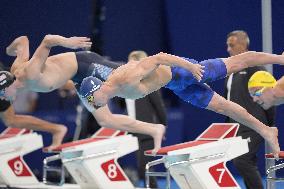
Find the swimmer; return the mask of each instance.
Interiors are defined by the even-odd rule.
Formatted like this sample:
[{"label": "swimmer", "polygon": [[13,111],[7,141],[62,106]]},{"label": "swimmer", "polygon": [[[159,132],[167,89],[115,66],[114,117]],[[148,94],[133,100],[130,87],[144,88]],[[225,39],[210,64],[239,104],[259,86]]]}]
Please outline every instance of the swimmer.
[{"label": "swimmer", "polygon": [[199,63],[192,59],[182,58],[196,64],[200,64],[204,69],[203,78],[199,81],[192,75],[192,73],[182,65],[178,66],[169,64],[175,61],[179,62],[170,55],[162,53],[145,58],[139,61],[131,61],[126,64],[121,66],[114,71],[104,82],[100,81],[95,81],[100,85],[93,92],[92,98],[95,106],[102,106],[106,104],[109,99],[116,96],[124,98],[136,99],[144,96],[163,87],[170,89],[183,100],[198,107],[207,109],[227,116],[249,127],[259,133],[269,144],[273,150],[273,154],[277,157],[280,150],[278,142],[278,130],[274,127],[268,127],[251,115],[243,108],[237,104],[227,100],[219,95],[210,88],[206,83],[212,82],[249,67],[276,63],[284,65],[284,56],[258,52],[249,51],[238,55],[227,58],[221,58],[205,60]]},{"label": "swimmer", "polygon": [[249,92],[254,101],[256,102],[265,109],[269,109],[270,107],[280,105],[284,103],[284,76],[282,77],[277,81],[276,80],[269,72],[263,71],[259,71],[254,74],[253,74],[249,80],[248,85]]}]

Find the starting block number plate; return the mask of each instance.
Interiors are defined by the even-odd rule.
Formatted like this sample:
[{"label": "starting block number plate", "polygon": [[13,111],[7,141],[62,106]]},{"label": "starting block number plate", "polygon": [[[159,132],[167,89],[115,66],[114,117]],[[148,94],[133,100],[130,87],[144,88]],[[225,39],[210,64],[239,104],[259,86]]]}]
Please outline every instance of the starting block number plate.
[{"label": "starting block number plate", "polygon": [[111,181],[125,181],[127,180],[125,176],[123,175],[121,170],[120,169],[120,168],[116,163],[114,160],[110,160],[110,161],[103,163],[101,166],[104,172]]},{"label": "starting block number plate", "polygon": [[209,171],[211,175],[219,186],[222,187],[236,187],[237,185],[225,166],[224,167],[224,162],[223,162],[209,168]]},{"label": "starting block number plate", "polygon": [[16,157],[16,158],[9,160],[8,163],[9,166],[13,172],[17,177],[32,176],[32,174],[23,161],[21,157]]}]

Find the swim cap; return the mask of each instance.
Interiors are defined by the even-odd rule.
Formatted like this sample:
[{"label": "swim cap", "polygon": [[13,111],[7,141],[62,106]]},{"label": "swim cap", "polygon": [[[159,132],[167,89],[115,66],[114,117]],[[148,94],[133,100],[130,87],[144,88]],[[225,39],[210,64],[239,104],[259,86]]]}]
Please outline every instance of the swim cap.
[{"label": "swim cap", "polygon": [[94,92],[98,90],[101,86],[103,82],[99,79],[95,77],[91,76],[84,78],[81,84],[80,89],[80,95],[85,98],[89,98],[88,97],[93,95]]},{"label": "swim cap", "polygon": [[276,80],[269,72],[265,71],[256,71],[250,78],[248,84],[248,88],[257,87],[273,87],[275,86],[277,81]]},{"label": "swim cap", "polygon": [[0,90],[2,90],[8,87],[13,83],[15,79],[14,75],[7,71],[0,71]]}]

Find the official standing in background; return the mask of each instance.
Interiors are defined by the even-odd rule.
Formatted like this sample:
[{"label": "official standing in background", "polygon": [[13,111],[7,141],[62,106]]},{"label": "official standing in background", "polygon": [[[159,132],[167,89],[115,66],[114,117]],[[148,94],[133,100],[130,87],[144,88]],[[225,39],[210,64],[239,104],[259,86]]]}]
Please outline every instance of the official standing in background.
[{"label": "official standing in background", "polygon": [[[274,107],[268,110],[264,110],[261,106],[254,102],[249,94],[248,89],[248,80],[256,71],[265,70],[265,67],[250,67],[233,74],[226,78],[225,86],[227,99],[232,101],[240,105],[245,108],[248,112],[260,121],[267,125],[272,126],[275,124],[274,120],[275,112]],[[257,166],[257,153],[260,147],[264,140],[260,135],[250,128],[241,124],[237,135],[249,139],[249,151],[248,153],[234,159],[233,163],[243,178],[245,184],[247,189],[263,189],[262,179],[259,170]],[[246,32],[241,30],[231,31],[227,36],[227,51],[231,57],[232,56],[248,51],[250,41],[248,36]],[[227,122],[235,122],[237,121],[227,118]]]}]

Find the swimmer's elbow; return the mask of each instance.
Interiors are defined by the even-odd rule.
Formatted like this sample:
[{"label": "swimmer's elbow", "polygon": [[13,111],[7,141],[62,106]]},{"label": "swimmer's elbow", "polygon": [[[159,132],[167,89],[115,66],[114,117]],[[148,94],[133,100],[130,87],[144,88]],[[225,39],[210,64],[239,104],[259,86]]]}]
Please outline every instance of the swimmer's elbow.
[{"label": "swimmer's elbow", "polygon": [[50,48],[52,47],[52,35],[48,34],[49,35],[46,35],[42,41],[42,43],[45,47]]},{"label": "swimmer's elbow", "polygon": [[46,48],[50,48],[56,46],[57,46],[60,41],[60,40],[62,37],[58,35],[53,35],[49,34],[45,36],[42,42],[42,43]]},{"label": "swimmer's elbow", "polygon": [[158,64],[158,62],[160,62],[164,60],[165,56],[166,53],[161,52],[157,54],[152,56],[153,57],[151,57],[153,61],[151,62]]},{"label": "swimmer's elbow", "polygon": [[154,64],[157,68],[160,65],[168,65],[169,62],[173,62],[170,60],[178,60],[171,55],[166,53],[161,52],[157,54],[152,56],[152,64]]},{"label": "swimmer's elbow", "polygon": [[18,38],[19,42],[19,44],[28,44],[29,42],[29,40],[27,36],[22,36]]},{"label": "swimmer's elbow", "polygon": [[163,61],[168,58],[169,54],[162,52],[159,53],[153,56],[158,60],[156,61]]}]

